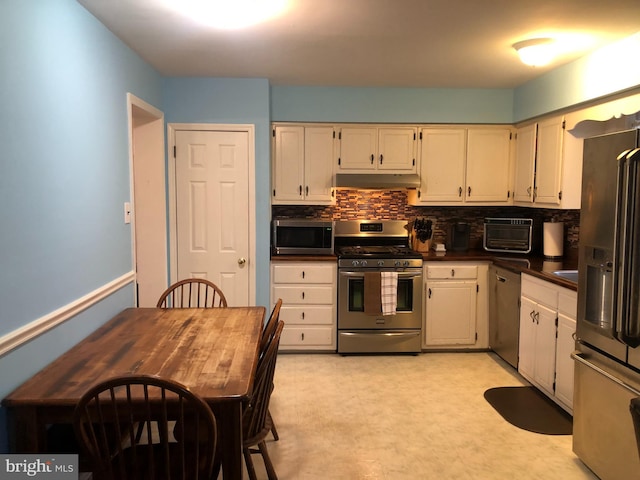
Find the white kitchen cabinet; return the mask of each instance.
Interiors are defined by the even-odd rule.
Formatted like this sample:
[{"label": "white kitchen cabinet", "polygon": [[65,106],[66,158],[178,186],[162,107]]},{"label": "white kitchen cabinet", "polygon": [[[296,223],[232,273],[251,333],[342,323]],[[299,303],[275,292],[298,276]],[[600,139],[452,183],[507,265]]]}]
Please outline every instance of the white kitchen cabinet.
[{"label": "white kitchen cabinet", "polygon": [[496,128],[484,128],[477,127],[468,129],[467,148],[466,181],[465,202],[482,203],[498,202],[506,204],[510,203],[511,181],[511,147],[512,131],[510,127]]},{"label": "white kitchen cabinet", "polygon": [[521,288],[519,355],[518,371],[528,380],[539,388],[558,404],[571,413],[573,401],[573,362],[570,355],[574,348],[573,336],[575,332],[577,296],[576,292],[529,275],[523,274]]},{"label": "white kitchen cabinet", "polygon": [[338,136],[339,140],[339,153],[337,169],[337,173],[417,173],[416,150],[417,128],[410,126],[388,126],[354,125],[354,126],[341,126]]},{"label": "white kitchen cabinet", "polygon": [[577,306],[577,293],[568,289],[560,288],[558,298],[558,325],[556,359],[556,372],[555,395],[571,412],[573,405],[574,379],[574,362],[570,355],[575,349],[574,333],[576,332]]},{"label": "white kitchen cabinet", "polygon": [[556,335],[556,310],[523,296],[521,300],[520,321],[519,356],[518,370],[525,377],[546,391],[547,395],[553,395],[554,391]]},{"label": "white kitchen cabinet", "polygon": [[465,128],[423,128],[420,133],[419,152],[419,168],[421,180],[421,184],[419,188],[410,192],[410,196],[414,196],[414,204],[462,203],[464,199],[463,193],[465,186],[464,180],[466,159],[466,147],[467,132]]},{"label": "white kitchen cabinet", "polygon": [[565,116],[555,116],[518,129],[517,136],[516,174],[514,185],[514,204],[546,208],[580,209],[580,193],[582,157],[581,139],[577,139],[565,130]]},{"label": "white kitchen cabinet", "polygon": [[330,126],[297,125],[283,124],[273,126],[272,204],[332,204],[335,199],[333,184],[334,135],[334,128]]},{"label": "white kitchen cabinet", "polygon": [[306,262],[272,261],[271,266],[271,300],[273,305],[280,297],[283,301],[279,318],[285,322],[280,344],[280,351],[296,351],[313,350],[336,351],[336,303],[337,265],[332,262]]},{"label": "white kitchen cabinet", "polygon": [[537,124],[535,123],[518,129],[516,133],[516,149],[515,172],[514,189],[513,198],[515,203],[524,203],[529,204],[533,202],[534,194],[534,186],[535,164]]},{"label": "white kitchen cabinet", "polygon": [[452,205],[469,204],[504,205],[510,203],[512,157],[511,152],[511,127],[482,127],[441,127],[435,126],[422,128],[419,137],[419,169],[421,184],[419,188],[408,192],[409,203],[413,205]]},{"label": "white kitchen cabinet", "polygon": [[476,264],[468,262],[426,262],[424,268],[425,281],[423,336],[423,349],[473,349],[486,348],[488,344],[488,308],[486,283],[488,268],[487,264]]}]

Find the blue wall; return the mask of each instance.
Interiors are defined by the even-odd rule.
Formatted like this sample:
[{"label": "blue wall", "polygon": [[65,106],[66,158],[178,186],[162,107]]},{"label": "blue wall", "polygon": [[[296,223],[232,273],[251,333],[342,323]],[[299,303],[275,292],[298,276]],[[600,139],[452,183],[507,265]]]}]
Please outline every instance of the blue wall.
[{"label": "blue wall", "polygon": [[640,62],[638,61],[640,49],[640,32],[618,42],[604,47],[587,56],[553,70],[515,89],[513,121],[517,122],[547,113],[601,98],[615,93],[640,88]]},{"label": "blue wall", "polygon": [[[123,221],[123,202],[130,200],[127,110],[126,93],[130,92],[152,104],[161,107],[161,77],[74,0],[1,0],[0,7],[0,133],[2,148],[0,177],[0,337],[80,298],[132,270],[131,229]],[[129,285],[110,298],[43,336],[0,358],[0,398],[115,314],[133,303],[133,288]],[[0,424],[0,451],[6,451],[5,427]]]},{"label": "blue wall", "polygon": [[269,84],[267,79],[191,78],[166,78],[163,82],[163,105],[166,123],[220,123],[255,124],[255,143],[256,167],[255,171],[256,191],[256,272],[257,280],[256,305],[270,305],[269,294],[269,280],[270,238],[269,223],[271,214],[270,207],[270,141]]},{"label": "blue wall", "polygon": [[360,122],[415,123],[511,123],[513,107],[513,91],[506,89],[440,89],[394,88],[318,87],[298,87],[272,86],[271,91],[271,103],[272,121]]}]

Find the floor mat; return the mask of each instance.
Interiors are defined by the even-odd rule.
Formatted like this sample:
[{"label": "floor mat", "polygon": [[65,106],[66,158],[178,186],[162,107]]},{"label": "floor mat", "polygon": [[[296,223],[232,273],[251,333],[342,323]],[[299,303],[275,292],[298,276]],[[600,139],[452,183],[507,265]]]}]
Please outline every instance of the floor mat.
[{"label": "floor mat", "polygon": [[484,392],[485,398],[502,417],[514,426],[533,432],[551,435],[572,435],[572,417],[566,412],[534,387],[522,386],[520,387],[502,387],[492,388]]}]

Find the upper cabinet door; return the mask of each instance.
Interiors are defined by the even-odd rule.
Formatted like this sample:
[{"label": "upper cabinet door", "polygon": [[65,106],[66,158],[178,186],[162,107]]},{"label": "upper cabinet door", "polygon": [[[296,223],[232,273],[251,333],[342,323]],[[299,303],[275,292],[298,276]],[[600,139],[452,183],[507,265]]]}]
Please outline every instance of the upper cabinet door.
[{"label": "upper cabinet door", "polygon": [[515,171],[514,194],[514,202],[531,204],[534,200],[534,178],[536,147],[536,123],[517,129],[516,140],[516,156]]},{"label": "upper cabinet door", "polygon": [[461,203],[463,200],[465,163],[466,157],[466,128],[426,128],[421,130],[420,155],[420,167],[421,185],[419,189],[419,201],[424,202],[456,202]]},{"label": "upper cabinet door", "polygon": [[340,142],[340,152],[338,169],[342,171],[358,170],[365,171],[371,171],[376,170],[377,166],[376,160],[377,156],[377,128],[369,127],[345,127],[341,129]]},{"label": "upper cabinet door", "polygon": [[299,201],[303,200],[304,171],[304,156],[305,152],[304,141],[304,127],[300,126],[290,126],[278,126],[274,127],[275,135],[272,172],[272,199],[279,201]]},{"label": "upper cabinet door", "polygon": [[559,205],[561,198],[561,182],[563,149],[564,123],[564,117],[556,117],[538,124],[538,132],[536,166],[535,197],[535,202],[548,204]]},{"label": "upper cabinet door", "polygon": [[304,191],[306,200],[310,202],[325,203],[330,203],[333,199],[333,170],[334,148],[334,131],[333,127],[305,127],[305,144],[304,148],[305,154],[305,186]]},{"label": "upper cabinet door", "polygon": [[386,170],[416,172],[415,150],[416,138],[416,128],[408,127],[390,127],[388,128],[380,128],[378,135],[379,142],[378,149],[377,168],[380,170]]},{"label": "upper cabinet door", "polygon": [[511,128],[471,128],[468,130],[465,202],[495,202],[508,203],[510,200]]}]

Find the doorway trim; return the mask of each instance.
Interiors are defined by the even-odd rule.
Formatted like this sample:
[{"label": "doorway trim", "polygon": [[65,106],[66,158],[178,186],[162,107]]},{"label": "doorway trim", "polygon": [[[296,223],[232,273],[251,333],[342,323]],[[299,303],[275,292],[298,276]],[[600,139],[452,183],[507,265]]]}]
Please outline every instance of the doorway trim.
[{"label": "doorway trim", "polygon": [[[141,235],[145,238],[152,239],[154,271],[148,274],[164,286],[157,294],[158,297],[167,286],[168,279],[167,229],[166,220],[166,182],[164,150],[165,145],[164,128],[164,113],[160,110],[131,93],[127,93],[130,193],[132,268],[135,274],[134,306],[140,306],[138,287],[140,274],[138,267],[139,258],[138,249],[141,245],[138,240]],[[149,189],[136,184],[136,168],[152,172],[156,179],[153,190],[161,194],[149,196]],[[163,213],[141,211],[141,205],[135,205],[136,193],[141,201],[140,195],[144,195],[144,204],[162,205]],[[155,299],[147,300],[147,306],[155,305]],[[141,228],[143,222],[146,226],[144,233]],[[151,249],[151,245],[145,245],[147,250]],[[140,220],[136,222],[137,212]]]},{"label": "doorway trim", "polygon": [[256,299],[256,216],[255,195],[255,124],[202,124],[180,123],[168,123],[167,128],[168,147],[167,152],[168,178],[169,206],[169,223],[170,247],[169,251],[170,259],[169,265],[171,284],[178,280],[176,276],[177,268],[177,216],[176,207],[177,203],[176,180],[175,135],[177,131],[209,131],[232,132],[246,132],[248,136],[249,175],[248,179],[248,187],[249,223],[248,227],[249,237],[249,259],[248,264],[249,272],[249,305],[255,305]]}]

